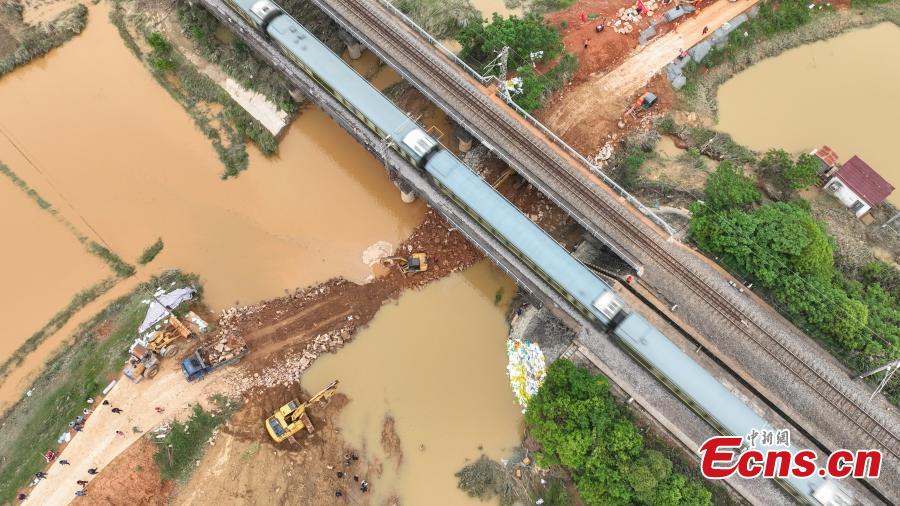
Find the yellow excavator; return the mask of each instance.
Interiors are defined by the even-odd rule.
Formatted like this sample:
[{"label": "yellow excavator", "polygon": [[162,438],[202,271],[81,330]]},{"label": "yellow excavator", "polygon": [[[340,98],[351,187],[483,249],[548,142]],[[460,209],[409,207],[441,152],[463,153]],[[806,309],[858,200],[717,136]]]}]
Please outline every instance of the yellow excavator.
[{"label": "yellow excavator", "polygon": [[426,254],[421,252],[411,254],[408,258],[396,257],[392,257],[384,259],[383,262],[390,264],[397,262],[397,264],[402,273],[407,274],[424,272],[428,270],[428,259]]},{"label": "yellow excavator", "polygon": [[273,441],[279,444],[305,428],[311,434],[315,429],[305,411],[308,406],[320,401],[327,401],[336,391],[339,381],[335,380],[321,391],[314,395],[306,402],[301,404],[298,399],[294,399],[281,407],[270,417],[265,422],[266,429]]}]

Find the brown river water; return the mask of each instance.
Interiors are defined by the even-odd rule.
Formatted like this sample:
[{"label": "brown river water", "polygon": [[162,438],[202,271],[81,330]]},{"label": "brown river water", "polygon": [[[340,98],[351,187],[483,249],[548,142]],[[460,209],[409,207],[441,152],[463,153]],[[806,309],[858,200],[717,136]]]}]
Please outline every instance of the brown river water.
[{"label": "brown river water", "polygon": [[[343,436],[355,447],[364,449],[365,456],[384,463],[382,477],[367,477],[372,485],[373,504],[382,504],[389,496],[398,495],[402,504],[452,505],[481,503],[458,490],[454,474],[464,465],[484,453],[493,458],[505,458],[507,450],[520,443],[523,420],[507,379],[505,342],[508,330],[504,315],[515,287],[509,279],[485,261],[462,273],[455,274],[419,290],[404,293],[396,303],[382,308],[368,327],[337,354],[321,356],[302,378],[304,389],[313,393],[337,378],[339,391],[349,396],[350,402],[343,410],[339,422]],[[393,417],[402,452],[401,464],[386,456],[380,440],[385,416]],[[502,293],[502,300],[495,305],[496,294]]]},{"label": "brown river water", "polygon": [[[223,168],[209,142],[181,107],[157,83],[125,46],[107,18],[107,7],[91,6],[89,28],[80,36],[43,58],[0,78],[0,127],[12,140],[0,135],[0,159],[62,212],[81,232],[94,237],[97,231],[123,259],[132,263],[159,236],[166,243],[163,252],[141,273],[144,277],[169,267],[197,273],[205,286],[207,302],[215,309],[257,301],[339,275],[361,283],[371,273],[361,259],[363,249],[380,240],[398,244],[423,217],[423,204],[404,205],[381,165],[321,111],[310,106],[282,138],[279,156],[269,160],[250,148],[250,168],[236,179],[220,181]],[[0,202],[5,243],[2,265],[5,289],[0,296],[0,315],[7,324],[0,340],[0,361],[67,303],[72,294],[110,274],[95,258],[84,254],[71,233],[32,203],[4,177],[0,179]],[[47,355],[37,354],[23,365],[32,372],[41,366]]]},{"label": "brown river water", "polygon": [[[900,188],[900,168],[895,148],[896,120],[900,115],[900,27],[890,23],[883,23],[873,27],[849,32],[831,39],[792,49],[776,57],[765,60],[740,73],[719,88],[719,129],[729,133],[740,143],[761,151],[771,148],[782,148],[790,152],[807,152],[824,144],[836,150],[843,162],[857,154],[896,187]],[[900,207],[900,189],[887,199]]]},{"label": "brown river water", "polygon": [[490,19],[495,12],[503,16],[516,15],[521,15],[521,9],[510,9],[506,7],[504,0],[470,0],[471,4],[482,13],[485,18]]}]

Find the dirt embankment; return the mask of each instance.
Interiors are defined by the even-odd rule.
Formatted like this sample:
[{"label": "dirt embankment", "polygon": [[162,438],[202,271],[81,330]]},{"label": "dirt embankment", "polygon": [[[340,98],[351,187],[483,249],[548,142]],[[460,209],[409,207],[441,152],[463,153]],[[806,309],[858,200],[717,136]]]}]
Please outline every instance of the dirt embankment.
[{"label": "dirt embankment", "polygon": [[89,496],[75,498],[72,504],[85,506],[92,505],[115,506],[125,504],[137,504],[149,506],[164,506],[168,503],[166,499],[168,495],[174,488],[174,483],[163,481],[160,476],[160,470],[154,458],[156,447],[147,440],[142,438],[113,460],[109,465],[115,472],[103,472],[90,483]]}]

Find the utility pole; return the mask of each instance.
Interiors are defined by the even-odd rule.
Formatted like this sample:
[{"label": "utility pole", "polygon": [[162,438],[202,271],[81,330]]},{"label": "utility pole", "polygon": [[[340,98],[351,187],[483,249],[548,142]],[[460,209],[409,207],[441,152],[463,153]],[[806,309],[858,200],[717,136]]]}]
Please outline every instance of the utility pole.
[{"label": "utility pole", "polygon": [[884,377],[869,399],[871,401],[878,393],[882,391],[895,372],[900,368],[900,357],[898,359],[876,368],[863,373],[855,377],[854,379],[862,379],[882,371],[887,371]]},{"label": "utility pole", "polygon": [[507,78],[508,66],[509,47],[505,45],[498,54],[497,57],[485,66],[485,72],[488,72],[496,67],[498,70],[497,80],[505,100],[511,101],[511,97],[508,89],[505,84]]}]

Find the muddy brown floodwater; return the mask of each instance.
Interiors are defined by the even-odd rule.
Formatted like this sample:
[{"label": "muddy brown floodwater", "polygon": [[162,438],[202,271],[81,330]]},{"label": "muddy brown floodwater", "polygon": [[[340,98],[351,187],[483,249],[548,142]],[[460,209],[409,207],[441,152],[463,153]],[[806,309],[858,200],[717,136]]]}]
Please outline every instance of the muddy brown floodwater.
[{"label": "muddy brown floodwater", "polygon": [[111,275],[106,266],[100,259],[89,254],[75,236],[4,176],[0,175],[0,228],[3,246],[0,250],[0,276],[3,288],[0,292],[0,318],[3,322],[3,329],[0,333],[0,361],[9,356],[33,333],[57,311],[65,306],[75,293]]},{"label": "muddy brown floodwater", "polygon": [[[836,149],[843,162],[857,154],[896,187],[900,188],[900,168],[896,154],[896,118],[900,117],[900,27],[890,23],[883,23],[870,28],[853,31],[834,38],[793,49],[773,58],[765,60],[740,73],[719,88],[719,129],[729,133],[740,143],[761,151],[771,148],[782,148],[791,152],[809,151],[824,144]],[[895,205],[900,205],[900,191],[895,191],[888,199]]]},{"label": "muddy brown floodwater", "polygon": [[471,4],[482,13],[483,17],[490,19],[495,12],[503,16],[516,15],[521,15],[522,13],[521,9],[510,9],[506,7],[504,0],[470,0]]},{"label": "muddy brown floodwater", "polygon": [[[370,273],[360,260],[363,249],[380,239],[395,243],[407,235],[422,217],[423,205],[404,206],[380,164],[317,108],[308,108],[283,138],[278,158],[267,160],[252,148],[250,169],[234,180],[219,181],[222,167],[209,143],[187,115],[124,47],[106,18],[106,9],[93,8],[90,26],[83,35],[41,61],[4,77],[0,84],[0,123],[61,192],[124,259],[132,261],[157,237],[162,237],[166,247],[154,263],[159,267],[176,267],[202,275],[209,304],[217,308],[279,295],[286,288],[300,287],[341,273],[360,282]],[[0,139],[0,158],[53,202],[61,199],[5,139]]]},{"label": "muddy brown floodwater", "polygon": [[[223,168],[208,140],[182,108],[157,83],[125,46],[108,19],[108,6],[92,6],[86,32],[48,55],[0,79],[0,127],[12,140],[0,135],[0,159],[52,204],[83,233],[92,236],[95,229],[123,259],[132,263],[159,236],[166,246],[142,276],[171,267],[199,274],[209,303],[214,309],[257,301],[339,275],[361,283],[371,272],[361,259],[363,250],[379,240],[399,244],[423,217],[424,204],[404,205],[381,165],[318,108],[308,107],[282,138],[277,158],[267,159],[251,147],[249,169],[234,180],[220,181]],[[76,292],[109,274],[83,253],[61,224],[58,233],[47,233],[47,219],[36,206],[3,198],[0,207],[5,216],[4,243],[16,242],[14,258],[2,257],[16,275],[0,296],[1,319],[16,318],[15,336],[4,330],[0,361],[36,330]],[[23,298],[17,286],[30,281],[38,293],[52,292],[52,296]],[[13,191],[11,182],[1,177],[4,193]],[[23,364],[33,369],[42,365],[45,355],[36,362]]]},{"label": "muddy brown floodwater", "polygon": [[[340,415],[341,430],[348,443],[364,450],[366,457],[384,463],[382,477],[369,477],[375,505],[395,494],[403,504],[456,505],[478,502],[457,489],[454,474],[470,459],[476,459],[483,453],[495,458],[504,458],[504,451],[517,445],[521,438],[522,418],[506,376],[505,342],[508,330],[504,314],[515,288],[509,279],[485,261],[462,273],[454,274],[419,291],[405,292],[396,303],[382,308],[369,326],[337,354],[320,357],[301,379],[305,390],[314,393],[334,379],[340,380],[339,390],[351,399]],[[402,457],[388,457],[381,443],[385,416],[393,417]]]}]

